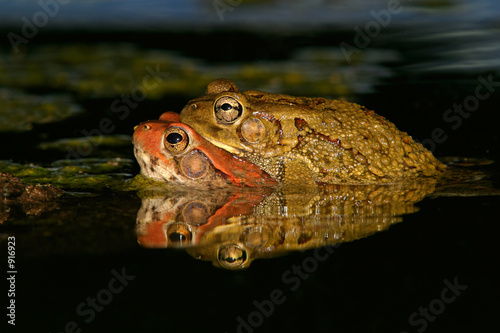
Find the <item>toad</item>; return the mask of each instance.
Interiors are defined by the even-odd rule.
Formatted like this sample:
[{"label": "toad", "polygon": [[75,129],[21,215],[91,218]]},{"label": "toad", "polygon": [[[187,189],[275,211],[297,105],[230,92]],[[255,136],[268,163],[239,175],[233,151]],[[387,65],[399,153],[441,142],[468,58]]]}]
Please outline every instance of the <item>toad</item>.
[{"label": "toad", "polygon": [[321,183],[340,184],[372,184],[391,183],[414,180],[419,178],[436,176],[446,169],[431,153],[388,120],[363,106],[345,101],[320,98],[298,97],[252,90],[240,92],[233,82],[227,79],[218,79],[208,85],[206,95],[189,101],[180,114],[180,121],[190,126],[199,134],[215,146],[257,165],[279,182],[304,185]]},{"label": "toad", "polygon": [[136,127],[133,135],[134,153],[141,169],[141,174],[148,178],[168,183],[210,188],[223,187],[230,185],[256,187],[271,185],[276,185],[276,181],[260,168],[247,161],[213,145],[199,135],[190,127],[179,122],[179,115],[173,112],[166,112],[157,120],[143,122]]}]

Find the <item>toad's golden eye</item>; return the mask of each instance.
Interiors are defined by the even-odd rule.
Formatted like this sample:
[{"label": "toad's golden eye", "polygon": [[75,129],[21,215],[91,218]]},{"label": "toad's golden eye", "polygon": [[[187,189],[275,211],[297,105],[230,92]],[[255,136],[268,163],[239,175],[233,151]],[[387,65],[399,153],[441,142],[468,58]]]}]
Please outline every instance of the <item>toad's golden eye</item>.
[{"label": "toad's golden eye", "polygon": [[187,147],[189,143],[189,137],[186,132],[182,129],[178,127],[171,127],[167,129],[164,135],[164,146],[170,153],[174,154],[178,154],[184,152]]},{"label": "toad's golden eye", "polygon": [[242,105],[234,98],[230,96],[223,96],[216,101],[214,105],[214,109],[215,115],[219,123],[226,124],[231,124],[241,117],[243,110]]},{"label": "toad's golden eye", "polygon": [[235,244],[227,244],[222,246],[219,250],[218,257],[218,261],[221,266],[227,269],[237,269],[242,268],[247,260],[247,255],[246,251],[239,246]]}]

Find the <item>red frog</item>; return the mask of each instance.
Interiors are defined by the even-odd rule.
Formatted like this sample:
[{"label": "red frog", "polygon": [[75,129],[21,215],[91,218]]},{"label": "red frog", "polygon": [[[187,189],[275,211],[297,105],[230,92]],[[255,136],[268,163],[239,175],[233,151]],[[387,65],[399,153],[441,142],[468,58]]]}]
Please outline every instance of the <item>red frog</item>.
[{"label": "red frog", "polygon": [[257,166],[213,145],[195,132],[190,126],[180,123],[178,114],[173,112],[166,112],[157,120],[146,121],[136,126],[133,136],[134,154],[141,168],[141,174],[146,177],[174,184],[179,184],[198,187],[214,188],[232,185],[243,187],[256,187],[277,185],[277,181]]}]

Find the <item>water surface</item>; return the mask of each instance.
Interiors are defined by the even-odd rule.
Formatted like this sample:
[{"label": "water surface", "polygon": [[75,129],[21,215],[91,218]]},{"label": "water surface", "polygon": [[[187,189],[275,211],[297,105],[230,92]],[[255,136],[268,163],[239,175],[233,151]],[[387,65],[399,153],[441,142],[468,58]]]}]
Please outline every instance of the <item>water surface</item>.
[{"label": "water surface", "polygon": [[[273,223],[256,228],[249,216],[245,223],[254,227],[241,232],[254,247],[278,236],[265,233],[302,222],[303,236],[296,234],[297,243],[306,244],[321,236],[323,248],[306,247],[253,261],[247,269],[232,271],[214,267],[211,260],[196,260],[205,254],[147,245],[147,241],[169,241],[162,229],[150,238],[138,227],[151,204],[147,195],[128,187],[127,181],[139,172],[130,143],[133,127],[143,120],[156,119],[164,111],[179,111],[187,100],[203,94],[207,83],[218,77],[232,78],[241,89],[257,89],[301,95],[342,98],[359,103],[390,119],[440,157],[457,156],[496,161],[500,158],[498,132],[500,99],[498,7],[497,1],[450,1],[401,2],[404,10],[391,16],[391,22],[357,46],[357,31],[363,31],[369,22],[377,22],[371,11],[387,10],[387,1],[314,2],[246,1],[219,16],[211,2],[71,2],[60,6],[58,13],[16,50],[7,37],[10,32],[22,36],[23,17],[30,19],[42,9],[35,4],[21,1],[1,2],[2,37],[0,52],[0,137],[2,142],[0,171],[16,173],[24,182],[49,182],[71,193],[52,206],[38,212],[19,205],[7,206],[8,217],[0,227],[4,273],[9,235],[16,238],[16,327],[8,325],[8,331],[65,331],[202,332],[259,332],[292,331],[325,332],[480,331],[496,327],[498,286],[495,249],[498,196],[484,194],[481,187],[458,196],[454,189],[433,196],[430,190],[398,207],[382,199],[380,208],[369,208],[359,192],[330,192],[322,202],[312,194],[274,199],[274,211],[260,210],[260,218],[269,219],[285,207],[302,207],[294,213],[315,219],[285,222],[273,217]],[[197,209],[214,215],[228,202],[246,205],[268,195],[239,194],[247,201],[237,202],[237,197],[213,192],[202,197],[210,201]],[[182,209],[193,198],[168,192],[155,205]],[[324,220],[306,210],[319,211],[342,197],[342,210]],[[498,188],[498,165],[494,163],[470,168],[491,173],[489,188]],[[143,78],[154,71],[159,85],[147,90]],[[345,55],[344,42],[360,51]],[[184,230],[176,225],[176,238],[182,240]],[[357,225],[349,229],[345,212]],[[370,221],[370,216],[383,216],[387,220]],[[419,312],[430,307],[429,318]],[[360,224],[372,226],[365,233]],[[344,238],[350,242],[327,241]]]}]

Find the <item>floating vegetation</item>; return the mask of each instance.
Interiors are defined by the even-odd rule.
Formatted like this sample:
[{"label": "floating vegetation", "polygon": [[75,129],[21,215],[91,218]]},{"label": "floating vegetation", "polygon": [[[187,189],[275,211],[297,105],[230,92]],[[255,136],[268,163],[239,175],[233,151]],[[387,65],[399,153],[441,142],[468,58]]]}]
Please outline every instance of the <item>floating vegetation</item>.
[{"label": "floating vegetation", "polygon": [[57,121],[73,116],[82,112],[82,108],[73,102],[71,97],[66,94],[37,95],[24,93],[14,89],[0,88],[0,131],[27,131],[31,130],[34,124],[42,124]]},{"label": "floating vegetation", "polygon": [[42,142],[35,146],[35,148],[43,150],[55,150],[65,152],[67,153],[67,158],[70,159],[89,157],[108,157],[111,152],[115,157],[118,153],[116,150],[120,148],[124,148],[128,151],[132,151],[132,137],[129,135],[104,135],[100,136],[93,136],[73,138],[67,138],[49,142]]},{"label": "floating vegetation", "polygon": [[128,191],[132,189],[126,181],[133,177],[132,171],[136,162],[132,159],[112,158],[105,159],[101,158],[88,158],[84,159],[72,159],[60,160],[53,162],[50,166],[46,167],[30,164],[19,164],[0,160],[0,170],[5,173],[9,173],[20,178],[25,184],[50,184],[56,187],[71,191],[87,190],[98,191],[106,189],[111,189],[119,191]]},{"label": "floating vegetation", "polygon": [[243,62],[209,63],[199,59],[184,56],[169,50],[142,49],[136,45],[124,43],[110,44],[84,44],[50,45],[35,47],[25,54],[19,55],[0,53],[0,85],[21,88],[51,89],[75,93],[80,98],[113,98],[125,93],[143,99],[157,99],[166,95],[179,94],[186,96],[197,96],[205,90],[206,84],[216,78],[227,77],[240,82],[245,89],[257,89],[303,95],[317,95],[341,97],[369,91],[380,77],[384,77],[389,74],[378,64],[389,59],[397,59],[397,54],[393,51],[370,49],[352,57],[351,64],[347,62],[341,50],[336,47],[325,47],[309,48],[291,54],[289,58],[280,60],[259,60]]}]

